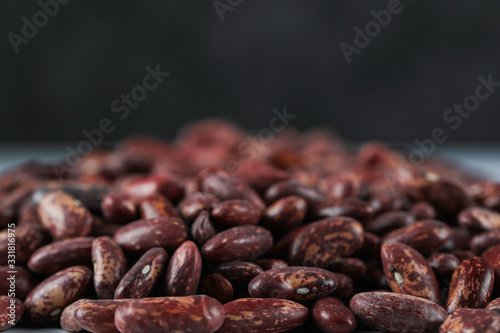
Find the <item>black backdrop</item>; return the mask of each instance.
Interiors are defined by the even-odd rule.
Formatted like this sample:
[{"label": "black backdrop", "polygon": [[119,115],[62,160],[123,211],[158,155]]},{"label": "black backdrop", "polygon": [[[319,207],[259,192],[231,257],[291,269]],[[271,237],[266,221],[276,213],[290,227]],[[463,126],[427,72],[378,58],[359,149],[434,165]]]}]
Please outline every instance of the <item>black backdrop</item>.
[{"label": "black backdrop", "polygon": [[[302,129],[318,125],[335,128],[348,138],[355,140],[377,139],[395,141],[411,141],[430,137],[433,129],[441,126],[448,134],[448,142],[491,142],[500,140],[500,87],[454,130],[442,119],[446,110],[475,92],[479,74],[500,82],[500,1],[416,1],[402,0],[398,6],[392,1],[304,1],[292,0],[270,1],[233,0],[209,1],[72,1],[50,8],[53,17],[37,13],[55,0],[30,1],[0,0],[0,143],[21,142],[77,141],[83,138],[82,130],[95,128],[103,118],[111,118],[116,129],[105,135],[105,141],[114,141],[134,132],[170,138],[182,124],[198,119],[217,116],[231,119],[251,131],[267,127],[274,108],[286,106],[288,111],[298,115],[291,124]],[[153,70],[157,64],[169,75],[122,120],[111,109],[112,102],[142,83],[149,65]],[[371,11],[387,10],[388,6],[394,9],[390,22],[378,32],[373,24],[369,44],[353,53],[349,64],[338,45],[343,42],[354,46],[355,26],[364,30],[367,23],[376,20]],[[38,22],[37,34],[20,42],[26,20],[31,24]],[[19,53],[15,53],[12,40],[16,41]]]}]

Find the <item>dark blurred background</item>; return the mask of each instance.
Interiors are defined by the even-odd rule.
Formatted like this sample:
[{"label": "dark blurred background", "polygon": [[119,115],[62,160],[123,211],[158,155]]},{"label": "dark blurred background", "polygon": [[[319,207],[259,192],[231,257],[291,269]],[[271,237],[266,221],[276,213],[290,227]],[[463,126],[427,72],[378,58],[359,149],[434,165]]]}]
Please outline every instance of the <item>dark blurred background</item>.
[{"label": "dark blurred background", "polygon": [[[207,117],[225,117],[252,131],[269,126],[273,108],[286,105],[288,112],[298,115],[291,125],[304,129],[318,125],[337,129],[345,137],[358,141],[370,139],[405,141],[428,138],[434,128],[442,126],[449,138],[448,142],[500,142],[500,88],[486,100],[455,131],[442,119],[445,111],[474,92],[479,74],[500,82],[500,1],[401,1],[399,14],[392,15],[391,20],[348,64],[339,46],[342,41],[354,45],[355,26],[362,28],[374,18],[369,11],[387,9],[389,1],[278,1],[222,0],[217,2],[219,14],[211,1],[72,1],[59,5],[58,12],[44,24],[41,4],[36,1],[1,0],[0,8],[0,143],[27,142],[72,142],[84,139],[82,131],[98,127],[101,118],[110,118],[116,126],[113,132],[105,135],[105,140],[112,142],[135,132],[169,138],[184,124]],[[156,67],[171,74],[121,121],[110,105],[124,93],[141,84],[148,66]],[[41,26],[35,36],[18,45],[19,52],[15,54],[9,35],[23,36],[24,16],[31,23],[37,18]]]}]

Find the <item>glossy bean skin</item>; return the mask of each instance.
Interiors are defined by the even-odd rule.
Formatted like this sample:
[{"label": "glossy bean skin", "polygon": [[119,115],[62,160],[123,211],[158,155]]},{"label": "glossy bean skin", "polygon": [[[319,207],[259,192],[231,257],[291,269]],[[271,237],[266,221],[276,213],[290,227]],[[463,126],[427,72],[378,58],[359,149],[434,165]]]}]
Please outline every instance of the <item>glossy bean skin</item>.
[{"label": "glossy bean skin", "polygon": [[150,332],[182,332],[205,333],[212,333],[218,330],[221,326],[224,320],[224,310],[222,305],[216,300],[210,297],[202,295],[194,296],[155,298],[149,298],[143,299],[120,306],[116,311],[115,316],[115,322],[116,326],[121,333]]},{"label": "glossy bean skin", "polygon": [[495,300],[490,301],[486,307],[486,309],[490,310],[494,310],[500,313],[500,298],[493,299]]},{"label": "glossy bean skin", "polygon": [[455,255],[448,253],[436,253],[427,258],[428,263],[433,270],[436,276],[443,278],[451,278],[451,276],[455,270],[460,264],[461,262]]},{"label": "glossy bean skin", "polygon": [[179,209],[182,215],[190,221],[194,221],[199,215],[203,211],[211,211],[213,208],[219,201],[216,197],[210,194],[199,192],[197,192],[192,194],[185,197],[179,204]]},{"label": "glossy bean skin", "polygon": [[164,196],[157,194],[141,199],[139,203],[140,214],[142,219],[148,219],[162,217],[168,217],[180,219],[181,221],[182,217],[176,208],[172,204],[171,202],[167,200]]},{"label": "glossy bean skin", "polygon": [[248,289],[251,296],[257,298],[269,297],[274,298],[288,299],[296,301],[307,301],[317,299],[332,293],[337,287],[337,283],[334,275],[330,272],[321,268],[305,267],[295,267],[293,266],[284,268],[267,270],[253,279],[248,285]]},{"label": "glossy bean skin", "polygon": [[275,233],[291,230],[300,225],[307,213],[307,203],[303,198],[296,196],[289,196],[280,199],[271,204],[264,212],[261,224],[263,226]]},{"label": "glossy bean skin", "polygon": [[435,219],[437,215],[435,210],[433,206],[430,204],[426,202],[417,202],[411,206],[410,213],[416,220]]},{"label": "glossy bean skin", "polygon": [[0,331],[5,331],[12,327],[20,320],[23,315],[24,311],[24,306],[22,301],[14,297],[10,297],[2,295],[0,297]]},{"label": "glossy bean skin", "polygon": [[424,221],[419,221],[409,226],[397,229],[384,236],[383,242],[399,242],[410,246],[424,255],[429,254],[436,251],[445,244],[450,235],[450,228],[443,222],[432,220],[428,220]]},{"label": "glossy bean skin", "polygon": [[179,180],[174,177],[165,175],[151,175],[132,180],[127,184],[124,187],[123,191],[130,196],[137,199],[145,198],[158,193],[167,198],[168,200],[177,203],[184,195],[184,186]]},{"label": "glossy bean skin", "polygon": [[273,332],[284,332],[290,330],[305,324],[309,317],[309,310],[304,306],[298,303],[288,300],[271,298],[243,298],[224,304],[225,318],[223,325],[219,330],[220,333],[241,332],[250,333]]},{"label": "glossy bean skin", "polygon": [[244,225],[231,228],[217,234],[205,242],[201,249],[201,254],[204,260],[210,263],[219,263],[238,260],[252,260],[258,258],[269,250],[273,243],[273,238],[270,232],[266,229],[258,226],[248,225]]},{"label": "glossy bean skin", "polygon": [[318,185],[320,189],[324,192],[329,199],[339,199],[353,197],[357,197],[360,190],[361,184],[360,177],[353,172],[346,172],[344,173],[336,174],[328,177],[321,180]]},{"label": "glossy bean skin", "polygon": [[276,241],[266,255],[273,257],[282,258],[286,258],[288,254],[290,246],[294,240],[302,231],[308,227],[308,225],[303,225],[289,232],[288,232],[278,239]]},{"label": "glossy bean skin", "polygon": [[365,222],[374,217],[375,211],[374,207],[369,203],[365,201],[355,198],[348,198],[327,202],[329,201],[316,205],[314,208],[314,217],[318,219],[324,218],[328,218],[340,216],[351,217],[361,222]]},{"label": "glossy bean skin", "polygon": [[367,270],[365,262],[357,258],[350,257],[348,258],[338,258],[331,262],[327,269],[332,271],[341,273],[345,274],[353,279],[358,279],[362,277],[366,274],[366,270]]},{"label": "glossy bean skin", "polygon": [[487,249],[492,246],[496,245],[500,245],[500,230],[494,230],[476,235],[470,240],[470,249],[479,256]]},{"label": "glossy bean skin", "polygon": [[481,256],[481,257],[485,259],[494,271],[495,279],[494,283],[496,291],[500,291],[500,245],[496,245],[487,249]]},{"label": "glossy bean skin", "polygon": [[440,292],[438,282],[432,269],[424,257],[419,252],[404,244],[395,242],[382,244],[381,253],[382,262],[386,278],[392,290],[397,293],[412,295],[428,299],[436,303],[439,303]]},{"label": "glossy bean skin", "polygon": [[115,242],[127,252],[138,254],[143,254],[148,250],[155,247],[162,247],[168,250],[176,249],[181,243],[188,239],[188,229],[184,222],[176,218],[160,217],[149,219],[142,219],[124,226],[117,231],[114,237]]},{"label": "glossy bean skin", "polygon": [[294,179],[289,180],[285,180],[274,184],[269,187],[264,194],[264,198],[266,202],[271,203],[276,201],[281,198],[293,195],[298,196],[304,198],[309,206],[313,206],[325,202],[326,196],[317,189],[311,186],[306,185],[301,183]]},{"label": "glossy bean skin", "polygon": [[380,215],[373,219],[369,221],[366,227],[367,231],[374,233],[378,235],[383,235],[396,229],[403,227],[409,226],[415,222],[415,218],[409,212],[401,211],[391,211]]},{"label": "glossy bean skin", "polygon": [[39,203],[38,211],[43,225],[47,229],[54,239],[58,240],[62,240],[70,238],[87,236],[90,232],[92,227],[92,217],[88,209],[79,201],[75,199],[70,195],[61,191],[54,191],[46,194]]},{"label": "glossy bean skin", "polygon": [[[46,231],[40,226],[24,224],[16,227],[15,232],[10,234],[15,234],[15,258],[16,264],[25,264],[33,253],[39,248],[49,242],[50,237]],[[13,239],[8,237],[9,233],[9,229],[0,230],[0,265],[7,265],[8,261],[8,255],[9,239]]]},{"label": "glossy bean skin", "polygon": [[98,300],[82,299],[73,311],[74,320],[81,328],[87,331],[97,333],[119,333],[115,324],[115,313],[118,308],[119,307],[135,300],[130,299],[107,300]]},{"label": "glossy bean skin", "polygon": [[498,229],[500,228],[500,213],[487,208],[481,207],[470,207],[460,212],[458,217],[458,221],[461,225],[469,230],[474,233],[482,231],[486,231]]},{"label": "glossy bean skin", "polygon": [[262,258],[254,261],[256,264],[260,266],[263,270],[267,270],[275,268],[282,268],[287,267],[289,266],[287,262],[285,260],[272,258]]},{"label": "glossy bean skin", "polygon": [[493,310],[477,309],[461,308],[454,311],[450,314],[448,316],[441,326],[439,330],[440,333],[460,333],[464,332],[473,333],[496,333],[500,331],[500,314]]},{"label": "glossy bean skin", "polygon": [[16,266],[15,270],[16,274],[8,273],[12,270],[7,266],[0,266],[0,295],[8,295],[11,283],[14,279],[11,279],[14,274],[15,279],[15,293],[17,298],[24,299],[35,286],[36,284],[35,280],[31,272],[22,266]]},{"label": "glossy bean skin", "polygon": [[415,181],[405,187],[406,195],[415,201],[425,201],[430,203],[436,210],[439,214],[450,216],[454,216],[472,204],[472,195],[466,185],[459,180],[446,178],[430,172],[426,172],[421,176],[415,178]]},{"label": "glossy bean skin", "polygon": [[364,292],[355,295],[351,300],[349,308],[367,325],[372,328],[392,333],[405,332],[435,332],[447,316],[447,312],[440,306],[432,301],[415,296],[385,292]]},{"label": "glossy bean skin", "polygon": [[255,277],[262,273],[264,270],[260,266],[255,263],[246,261],[231,261],[229,262],[223,263],[213,266],[210,270],[210,272],[216,273],[220,274],[226,278],[232,283],[236,285],[247,284]]},{"label": "glossy bean skin", "polygon": [[254,225],[258,224],[262,214],[262,210],[250,201],[235,199],[237,200],[227,200],[219,203],[212,209],[212,217],[215,222],[221,226],[230,227],[249,224]]},{"label": "glossy bean skin", "polygon": [[168,257],[167,252],[162,248],[152,248],[139,258],[135,264],[123,277],[116,288],[114,299],[137,298],[142,298],[148,296],[158,282],[165,268]]},{"label": "glossy bean skin", "polygon": [[465,229],[461,227],[450,227],[450,234],[447,240],[441,247],[438,251],[452,251],[466,249],[470,242],[471,237],[469,232]]},{"label": "glossy bean skin", "polygon": [[74,315],[75,312],[79,305],[82,304],[88,300],[85,299],[81,299],[76,301],[65,307],[61,315],[60,320],[60,324],[61,328],[68,332],[80,332],[84,329],[76,322]]},{"label": "glossy bean skin", "polygon": [[342,303],[339,299],[332,297],[324,297],[315,302],[311,310],[311,315],[314,323],[322,332],[329,333],[350,333],[356,328],[357,324],[355,316],[349,308]]},{"label": "glossy bean skin", "polygon": [[220,303],[224,304],[232,300],[234,292],[233,287],[229,280],[223,276],[217,273],[213,273],[205,276],[200,280],[199,291],[200,293],[214,298],[220,302]]},{"label": "glossy bean skin", "polygon": [[53,274],[67,267],[78,265],[82,265],[91,267],[91,249],[94,238],[92,237],[78,237],[65,240],[53,242],[38,249],[30,258],[27,265],[30,270],[34,272],[48,275]]},{"label": "glossy bean skin", "polygon": [[216,172],[212,173],[208,173],[200,182],[200,187],[203,192],[213,195],[221,201],[235,199],[247,200],[255,204],[260,209],[264,209],[265,205],[260,197],[250,186],[240,179],[228,175],[223,172]]},{"label": "glossy bean skin", "polygon": [[354,294],[355,290],[355,284],[353,280],[348,276],[344,274],[335,272],[331,272],[335,279],[337,283],[337,287],[330,296],[338,298],[344,301],[349,300],[352,295]]},{"label": "glossy bean skin", "polygon": [[92,259],[94,270],[94,286],[96,293],[99,298],[109,299],[113,299],[117,286],[127,271],[127,262],[124,253],[115,241],[108,237],[103,236],[95,239],[92,244]]},{"label": "glossy bean skin", "polygon": [[485,259],[478,257],[474,257],[462,261],[455,271],[452,276],[448,299],[446,305],[446,310],[450,313],[459,308],[484,308],[488,303],[491,296],[494,284],[494,271]]},{"label": "glossy bean skin", "polygon": [[138,214],[136,205],[133,199],[129,195],[122,193],[111,193],[106,195],[103,199],[101,203],[101,210],[105,219],[111,223],[122,224],[133,221],[137,216]]},{"label": "glossy bean skin", "polygon": [[299,265],[319,267],[327,267],[330,262],[339,257],[349,256],[361,247],[364,238],[364,234],[362,225],[354,219],[347,217],[336,217],[321,220],[310,224],[296,236],[290,246],[288,257],[290,263],[294,265]]},{"label": "glossy bean skin", "polygon": [[208,211],[201,211],[194,221],[191,227],[191,233],[193,238],[198,244],[202,245],[210,238],[216,234],[216,230],[210,219]]},{"label": "glossy bean skin", "polygon": [[89,289],[92,279],[92,272],[87,267],[81,266],[74,266],[65,269],[51,276],[43,281],[34,288],[27,297],[24,304],[27,313],[32,323],[43,323],[59,321],[61,313],[65,307],[82,297]]},{"label": "glossy bean skin", "polygon": [[167,296],[183,296],[194,295],[197,290],[201,276],[202,260],[197,246],[191,241],[186,241],[174,252],[165,273],[165,292]]}]

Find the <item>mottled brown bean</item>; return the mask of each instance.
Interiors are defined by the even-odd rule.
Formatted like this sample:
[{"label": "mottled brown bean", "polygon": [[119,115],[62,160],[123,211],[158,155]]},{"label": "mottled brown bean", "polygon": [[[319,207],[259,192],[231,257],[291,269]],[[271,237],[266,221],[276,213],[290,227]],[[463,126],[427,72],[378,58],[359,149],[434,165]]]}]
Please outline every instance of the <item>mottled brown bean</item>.
[{"label": "mottled brown bean", "polygon": [[152,332],[175,332],[198,333],[212,333],[218,330],[221,326],[224,320],[224,310],[222,305],[216,300],[210,297],[202,295],[194,296],[155,298],[144,299],[122,305],[116,310],[115,317],[115,322],[116,326],[121,333]]},{"label": "mottled brown bean", "polygon": [[179,204],[179,209],[182,215],[190,221],[194,221],[202,211],[211,211],[213,208],[219,201],[216,197],[210,194],[206,193],[197,192],[187,196]]},{"label": "mottled brown bean", "polygon": [[219,274],[215,273],[204,276],[200,281],[199,293],[212,297],[218,300],[220,303],[224,304],[232,300],[234,292],[233,287],[229,280]]},{"label": "mottled brown bean", "polygon": [[450,251],[461,250],[467,248],[470,242],[470,233],[465,229],[461,227],[450,227],[450,234],[447,240],[441,247],[438,251]]},{"label": "mottled brown bean", "polygon": [[168,250],[174,250],[188,238],[188,229],[184,222],[176,218],[160,217],[158,218],[144,219],[125,225],[116,232],[114,239],[125,251],[137,254],[141,254],[154,247],[163,247]]},{"label": "mottled brown bean", "polygon": [[257,258],[266,253],[271,247],[273,242],[273,238],[270,232],[266,229],[258,226],[248,225],[244,225],[231,228],[217,234],[204,243],[201,249],[201,255],[208,263],[219,263],[238,260],[252,260]]},{"label": "mottled brown bean", "polygon": [[343,304],[339,299],[332,297],[324,297],[315,302],[311,310],[311,313],[314,324],[323,332],[328,333],[350,333],[356,328],[357,324],[355,316],[350,309]]},{"label": "mottled brown bean", "polygon": [[327,268],[329,270],[345,274],[353,279],[358,279],[362,277],[366,274],[366,266],[365,262],[357,258],[335,258]]},{"label": "mottled brown bean", "polygon": [[392,290],[397,293],[412,295],[428,299],[434,302],[438,303],[440,294],[439,286],[433,271],[424,257],[416,250],[404,244],[395,242],[382,244],[381,251],[381,256],[384,272],[387,280]]},{"label": "mottled brown bean", "polygon": [[282,232],[294,229],[302,222],[306,215],[307,211],[307,203],[303,198],[296,196],[288,196],[278,200],[269,206],[265,211],[262,218],[261,225],[267,228],[273,232]]},{"label": "mottled brown bean", "polygon": [[392,212],[387,212],[380,215],[368,222],[366,226],[366,230],[370,232],[374,233],[378,235],[383,235],[394,230],[399,228],[408,226],[414,223],[415,219],[409,212],[401,211],[390,211]]},{"label": "mottled brown bean", "polygon": [[470,207],[460,212],[458,217],[458,221],[462,226],[466,228],[470,231],[474,233],[491,230],[500,229],[500,213],[487,208],[481,207]]},{"label": "mottled brown bean", "polygon": [[485,259],[493,270],[494,272],[495,277],[494,282],[496,292],[500,291],[500,245],[494,245],[486,250],[482,255],[481,257]]},{"label": "mottled brown bean", "polygon": [[166,270],[165,277],[165,292],[167,296],[183,296],[194,295],[197,291],[201,275],[202,260],[197,245],[190,241],[186,241],[175,251]]},{"label": "mottled brown bean", "polygon": [[315,219],[328,218],[342,216],[351,217],[364,223],[374,217],[375,211],[374,207],[369,203],[365,201],[355,198],[348,198],[336,200],[332,202],[326,202],[313,206],[313,215]]},{"label": "mottled brown bean", "polygon": [[437,211],[443,215],[454,216],[464,209],[468,207],[472,204],[472,195],[468,188],[460,180],[454,179],[448,179],[431,172],[426,172],[414,182],[405,189],[408,196],[415,201],[425,201],[430,203]]},{"label": "mottled brown bean", "polygon": [[410,211],[409,211],[415,219],[416,220],[435,219],[437,215],[435,210],[433,206],[430,204],[426,202],[417,202],[411,206]]},{"label": "mottled brown bean", "polygon": [[283,332],[291,330],[306,323],[309,317],[309,310],[304,306],[291,300],[268,298],[244,298],[229,302],[224,305],[225,317],[223,325],[219,330],[220,333],[240,332],[251,333],[274,332]]},{"label": "mottled brown bean", "polygon": [[437,251],[446,242],[450,235],[450,228],[443,222],[432,220],[426,220],[424,221],[419,221],[409,226],[397,229],[388,234],[383,238],[383,242],[399,242],[410,246],[424,255]]},{"label": "mottled brown bean", "polygon": [[279,182],[274,184],[267,189],[264,195],[265,200],[268,204],[276,201],[284,197],[293,195],[301,197],[305,199],[309,207],[322,203],[326,200],[326,196],[314,187],[303,184],[294,179]]},{"label": "mottled brown bean", "polygon": [[427,260],[430,266],[433,270],[436,276],[443,278],[451,278],[451,276],[455,270],[460,264],[461,262],[455,255],[448,253],[436,253],[427,258]]},{"label": "mottled brown bean", "polygon": [[212,217],[215,222],[221,226],[230,227],[241,225],[248,225],[246,224],[254,225],[258,224],[262,214],[262,210],[250,201],[234,199],[236,200],[227,200],[219,203],[212,209]]},{"label": "mottled brown bean", "polygon": [[94,287],[98,298],[113,299],[117,286],[127,271],[127,262],[124,253],[115,241],[108,237],[103,236],[95,239],[92,244],[92,259],[94,270]]},{"label": "mottled brown bean", "polygon": [[46,194],[41,200],[39,204],[38,211],[43,225],[49,232],[55,240],[62,240],[70,238],[87,236],[90,232],[92,227],[92,217],[88,209],[80,202],[67,193],[60,191],[54,191]]},{"label": "mottled brown bean", "polygon": [[77,306],[73,311],[74,320],[79,326],[87,331],[95,333],[119,333],[119,332],[115,324],[115,313],[118,308],[123,305],[133,301],[132,299],[108,300],[96,300],[84,299],[79,302]]},{"label": "mottled brown bean", "polygon": [[349,299],[354,294],[355,290],[355,286],[354,282],[351,278],[344,274],[335,272],[331,272],[331,273],[334,277],[337,284],[337,287],[330,296],[332,296],[341,299],[345,301]]},{"label": "mottled brown bean", "polygon": [[299,265],[319,267],[327,267],[334,259],[351,255],[360,248],[363,242],[364,234],[362,225],[354,219],[347,217],[335,217],[321,220],[310,224],[296,236],[291,245],[289,250],[288,261],[293,265]]},{"label": "mottled brown bean", "polygon": [[216,230],[211,221],[208,211],[202,211],[196,218],[191,226],[191,233],[193,238],[198,244],[202,245],[210,238],[216,234]]},{"label": "mottled brown bean", "polygon": [[148,296],[158,282],[165,268],[168,257],[167,252],[162,248],[152,248],[142,255],[131,269],[125,274],[116,288],[114,299],[137,298],[142,298]]},{"label": "mottled brown bean", "polygon": [[65,307],[82,297],[88,291],[92,278],[92,272],[87,267],[81,266],[74,266],[65,269],[49,277],[36,286],[27,297],[24,304],[27,313],[32,323],[42,323],[59,321],[61,313]]},{"label": "mottled brown bean", "polygon": [[494,310],[500,313],[500,297],[495,299],[491,301],[490,301],[486,307],[486,309],[490,310]]},{"label": "mottled brown bean", "polygon": [[91,249],[94,238],[92,237],[79,237],[58,241],[57,241],[44,246],[35,251],[28,261],[28,268],[34,272],[48,275],[53,274],[63,269],[71,266],[80,265],[91,267]]},{"label": "mottled brown bean", "polygon": [[[15,234],[15,258],[16,264],[25,264],[33,253],[40,247],[49,242],[50,238],[46,231],[41,227],[33,225],[25,224],[17,227],[10,234]],[[8,254],[9,240],[9,229],[0,230],[0,265],[6,265],[8,262]]]},{"label": "mottled brown bean", "polygon": [[75,319],[74,314],[79,305],[82,304],[88,300],[84,299],[81,299],[76,301],[65,307],[61,315],[60,320],[60,325],[65,331],[70,332],[79,332],[83,330],[83,328],[77,323]]},{"label": "mottled brown bean", "polygon": [[276,241],[268,252],[267,254],[272,257],[285,258],[287,257],[289,249],[291,244],[297,236],[299,234],[309,226],[307,225],[303,225],[287,233],[280,238],[276,240]]},{"label": "mottled brown bean", "polygon": [[500,331],[500,315],[496,311],[481,309],[474,309],[462,308],[454,311],[450,314],[448,316],[441,326],[439,330],[440,333],[461,333],[465,332],[470,333],[496,333]]},{"label": "mottled brown bean", "polygon": [[161,175],[153,175],[134,179],[124,186],[124,192],[132,197],[139,199],[151,196],[158,192],[172,202],[177,203],[184,195],[184,185],[176,178],[171,176]]},{"label": "mottled brown bean", "polygon": [[429,300],[415,296],[385,292],[364,292],[355,295],[350,302],[350,309],[367,325],[372,328],[392,333],[402,333],[435,332],[447,316],[447,312],[439,305]]},{"label": "mottled brown bean", "polygon": [[149,219],[161,217],[167,217],[176,218],[182,221],[182,217],[176,208],[163,196],[159,194],[157,194],[141,199],[139,203],[140,213],[142,219]]},{"label": "mottled brown bean", "polygon": [[260,266],[263,270],[267,270],[275,268],[282,268],[287,267],[289,266],[287,262],[281,259],[269,258],[262,258],[254,261],[256,264]]},{"label": "mottled brown bean", "polygon": [[212,268],[212,272],[217,273],[222,275],[226,278],[232,283],[237,284],[247,284],[254,278],[260,274],[264,271],[260,266],[256,264],[251,262],[241,261],[232,261],[216,265]]},{"label": "mottled brown bean", "polygon": [[[13,271],[9,266],[0,266],[0,295],[8,295],[9,291],[11,288],[11,283],[14,282],[15,288],[15,294],[17,298],[24,299],[35,286],[36,284],[34,279],[31,273],[27,269],[22,266],[16,266]],[[17,272],[12,275],[12,271]]]},{"label": "mottled brown bean", "polygon": [[491,296],[494,283],[494,273],[487,261],[479,257],[473,257],[462,261],[455,271],[452,276],[448,299],[446,305],[447,312],[451,313],[459,308],[484,308],[488,303]]},{"label": "mottled brown bean", "polygon": [[250,281],[248,285],[248,289],[251,296],[257,298],[275,298],[288,299],[296,301],[307,301],[317,299],[330,294],[337,288],[337,283],[334,275],[330,272],[321,268],[292,266],[290,267],[267,270]]},{"label": "mottled brown bean", "polygon": [[216,197],[221,201],[235,199],[240,199],[247,200],[255,204],[259,209],[263,210],[265,206],[260,196],[247,184],[243,181],[235,177],[232,177],[222,172],[218,172],[216,173],[209,173],[202,179],[200,187],[203,192],[214,195]]},{"label": "mottled brown bean", "polygon": [[122,224],[130,222],[134,220],[138,214],[136,205],[133,199],[129,195],[122,193],[111,193],[106,195],[103,199],[101,203],[101,210],[105,219],[111,223]]},{"label": "mottled brown bean", "polygon": [[500,230],[494,230],[487,232],[476,235],[470,240],[470,249],[478,255],[482,254],[485,250],[492,246],[496,245],[500,245]]},{"label": "mottled brown bean", "polygon": [[24,312],[24,307],[23,302],[18,299],[14,297],[10,297],[2,295],[0,298],[0,331],[4,331],[14,326],[21,318]]}]

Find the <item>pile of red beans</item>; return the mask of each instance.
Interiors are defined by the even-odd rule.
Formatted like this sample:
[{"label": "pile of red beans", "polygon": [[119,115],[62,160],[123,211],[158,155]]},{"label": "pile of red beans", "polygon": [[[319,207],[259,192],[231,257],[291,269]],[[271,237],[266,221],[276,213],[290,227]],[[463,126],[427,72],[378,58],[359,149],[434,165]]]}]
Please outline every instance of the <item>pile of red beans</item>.
[{"label": "pile of red beans", "polygon": [[206,121],[184,128],[171,144],[151,138],[128,138],[112,149],[96,148],[82,156],[71,157],[79,163],[60,162],[46,164],[32,161],[9,169],[0,176],[0,295],[0,329],[15,327],[61,327],[68,332],[241,332],[350,332],[374,329],[389,332],[500,332],[500,262],[500,185],[468,174],[441,160],[433,159],[416,166],[406,161],[405,155],[375,142],[353,149],[329,133],[318,131],[302,134],[287,129],[270,142],[252,138],[233,125],[220,121]]}]

